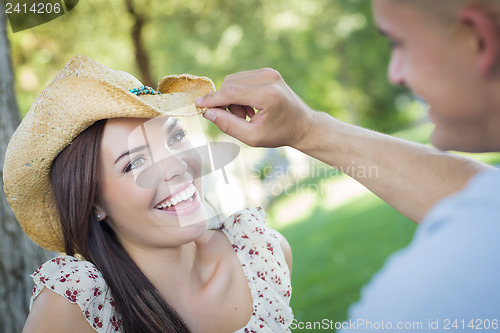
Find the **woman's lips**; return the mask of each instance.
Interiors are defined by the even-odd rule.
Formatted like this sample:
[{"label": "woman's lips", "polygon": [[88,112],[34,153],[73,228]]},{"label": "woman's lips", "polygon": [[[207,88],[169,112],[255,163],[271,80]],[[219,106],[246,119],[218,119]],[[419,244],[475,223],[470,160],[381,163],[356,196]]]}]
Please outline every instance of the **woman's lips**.
[{"label": "woman's lips", "polygon": [[164,200],[155,206],[156,209],[169,213],[177,215],[184,215],[189,214],[195,211],[201,204],[195,187],[192,183],[185,188],[185,189],[170,197]]},{"label": "woman's lips", "polygon": [[168,197],[156,205],[155,206],[156,209],[163,209],[174,206],[184,201],[193,196],[196,190],[193,183],[191,183],[191,184],[187,186],[182,190],[178,192],[174,195]]}]

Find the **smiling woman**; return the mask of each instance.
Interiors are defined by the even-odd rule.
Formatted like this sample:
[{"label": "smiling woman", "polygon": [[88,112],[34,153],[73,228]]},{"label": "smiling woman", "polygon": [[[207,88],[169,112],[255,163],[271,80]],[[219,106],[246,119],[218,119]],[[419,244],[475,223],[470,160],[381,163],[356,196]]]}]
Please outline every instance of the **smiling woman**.
[{"label": "smiling woman", "polygon": [[42,247],[66,254],[46,262],[35,271],[32,304],[23,332],[283,332],[288,331],[293,317],[289,304],[291,292],[290,281],[291,251],[283,237],[265,225],[265,215],[260,208],[239,211],[223,221],[212,230],[208,229],[201,175],[201,158],[189,141],[178,117],[195,115],[203,111],[194,106],[193,99],[214,90],[210,79],[188,75],[164,77],[157,91],[143,86],[129,74],[112,70],[84,57],[74,57],[37,99],[9,143],[4,168],[5,192],[19,222],[28,235]]},{"label": "smiling woman", "polygon": [[[202,203],[203,193],[201,175],[201,162],[200,157],[185,135],[180,122],[175,118],[135,119],[118,118],[108,120],[103,132],[100,156],[101,199],[96,206],[97,213],[111,226],[122,245],[132,257],[136,256],[138,248],[152,250],[163,247],[168,248],[199,238],[206,228],[207,215]],[[117,157],[122,151],[128,152]]]}]

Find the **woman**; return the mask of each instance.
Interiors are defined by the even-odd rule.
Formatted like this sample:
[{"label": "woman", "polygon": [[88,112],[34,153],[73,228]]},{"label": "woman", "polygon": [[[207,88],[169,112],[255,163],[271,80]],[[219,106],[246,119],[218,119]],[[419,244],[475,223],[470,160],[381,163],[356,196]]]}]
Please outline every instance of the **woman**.
[{"label": "woman", "polygon": [[207,216],[204,209],[200,159],[186,137],[181,124],[175,117],[199,114],[193,103],[194,99],[214,90],[210,79],[188,76],[167,76],[160,82],[158,91],[145,87],[129,74],[109,69],[87,58],[79,56],[72,59],[36,100],[9,143],[4,166],[5,192],[19,222],[29,236],[41,246],[67,255],[50,260],[35,271],[31,310],[23,332],[287,332],[293,316],[289,307],[291,251],[285,239],[275,231],[265,226],[265,216],[261,209],[244,209],[223,221],[216,230],[207,230]]}]

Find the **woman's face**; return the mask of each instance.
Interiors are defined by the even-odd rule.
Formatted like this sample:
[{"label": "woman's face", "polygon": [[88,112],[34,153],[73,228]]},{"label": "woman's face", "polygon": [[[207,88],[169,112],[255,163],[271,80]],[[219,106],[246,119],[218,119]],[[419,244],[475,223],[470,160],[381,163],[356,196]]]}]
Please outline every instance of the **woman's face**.
[{"label": "woman's face", "polygon": [[150,249],[179,246],[199,238],[206,230],[207,217],[202,200],[201,171],[201,160],[189,141],[179,120],[175,118],[160,118],[148,119],[118,118],[107,120],[102,137],[100,156],[100,199],[97,210],[116,233],[121,243],[125,248],[136,247],[144,249]]}]

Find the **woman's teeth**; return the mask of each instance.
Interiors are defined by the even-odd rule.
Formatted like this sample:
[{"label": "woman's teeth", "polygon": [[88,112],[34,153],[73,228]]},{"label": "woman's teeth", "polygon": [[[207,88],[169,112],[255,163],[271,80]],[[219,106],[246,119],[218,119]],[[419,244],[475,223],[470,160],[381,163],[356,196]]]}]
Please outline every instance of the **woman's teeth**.
[{"label": "woman's teeth", "polygon": [[155,206],[156,209],[164,209],[168,207],[175,206],[175,205],[192,197],[194,194],[196,190],[193,184],[192,184],[188,186],[188,187],[171,198]]}]

